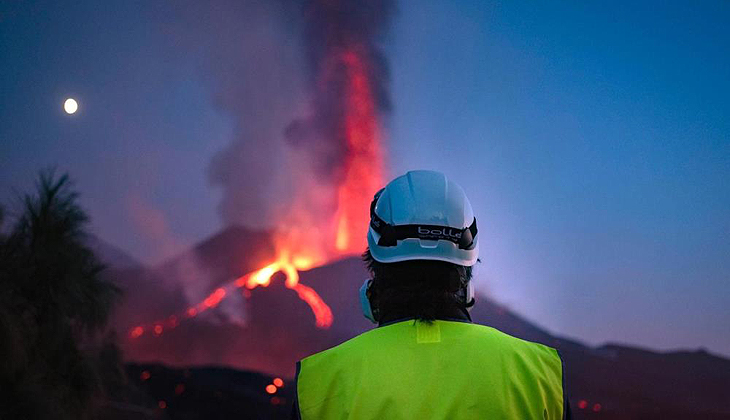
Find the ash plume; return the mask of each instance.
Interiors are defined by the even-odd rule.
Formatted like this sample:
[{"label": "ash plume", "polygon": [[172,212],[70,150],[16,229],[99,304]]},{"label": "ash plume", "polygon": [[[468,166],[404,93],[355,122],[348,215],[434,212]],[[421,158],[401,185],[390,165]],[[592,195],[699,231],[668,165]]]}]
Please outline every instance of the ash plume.
[{"label": "ash plume", "polygon": [[304,22],[302,30],[308,71],[307,78],[308,85],[314,87],[311,103],[311,114],[306,118],[294,120],[286,129],[287,140],[299,150],[308,151],[314,165],[315,173],[321,180],[338,182],[343,176],[342,172],[347,156],[353,152],[346,138],[345,123],[348,97],[349,69],[344,54],[357,53],[365,63],[366,80],[373,94],[379,113],[387,113],[390,109],[390,99],[388,87],[390,77],[387,62],[380,45],[387,32],[394,10],[394,4],[390,1],[339,1],[309,0],[301,2],[301,9]]},{"label": "ash plume", "polygon": [[[343,133],[347,77],[347,67],[334,56],[348,51],[357,51],[364,61],[370,87],[380,114],[389,111],[388,68],[381,46],[395,10],[392,1],[283,0],[276,2],[249,2],[227,1],[208,3],[184,2],[177,12],[183,23],[171,31],[185,48],[199,58],[201,75],[211,90],[214,104],[231,120],[233,130],[231,143],[216,154],[210,163],[208,174],[210,183],[223,191],[218,211],[226,224],[240,224],[255,228],[265,228],[277,225],[291,210],[300,189],[315,185],[333,190],[344,177],[347,157],[352,151]],[[311,205],[321,212],[332,212],[337,198],[324,195]]]}]

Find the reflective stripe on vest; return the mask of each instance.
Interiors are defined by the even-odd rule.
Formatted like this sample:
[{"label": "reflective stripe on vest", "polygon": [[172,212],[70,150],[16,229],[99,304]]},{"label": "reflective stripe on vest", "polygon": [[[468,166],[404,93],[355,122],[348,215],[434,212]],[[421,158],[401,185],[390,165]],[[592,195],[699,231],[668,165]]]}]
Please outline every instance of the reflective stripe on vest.
[{"label": "reflective stripe on vest", "polygon": [[409,320],[373,329],[338,346],[306,358],[300,361],[297,378],[297,404],[302,420],[355,419],[563,419],[562,363],[555,349],[539,344],[521,340],[489,327],[464,322],[438,321],[429,324]]}]

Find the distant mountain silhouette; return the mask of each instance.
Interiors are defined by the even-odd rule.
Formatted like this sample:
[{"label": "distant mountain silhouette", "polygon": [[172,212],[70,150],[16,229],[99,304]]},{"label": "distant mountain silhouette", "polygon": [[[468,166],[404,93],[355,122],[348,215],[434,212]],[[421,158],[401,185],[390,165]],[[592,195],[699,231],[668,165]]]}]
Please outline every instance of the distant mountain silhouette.
[{"label": "distant mountain silhouette", "polygon": [[[373,327],[360,313],[357,291],[367,274],[359,258],[347,258],[301,273],[301,282],[315,289],[330,306],[335,317],[331,329],[324,330],[314,327],[314,317],[308,306],[283,284],[283,275],[276,275],[268,288],[255,288],[246,299],[240,292],[228,298],[217,308],[156,337],[148,333],[134,340],[125,333],[122,345],[128,360],[138,362],[160,362],[175,366],[221,365],[292,378],[296,361],[308,355],[340,343]],[[616,345],[591,348],[576,341],[554,336],[485,296],[478,296],[476,305],[471,313],[474,322],[491,326],[514,336],[552,346],[560,351],[566,366],[566,383],[574,413],[579,418],[730,418],[730,361],[703,351],[662,353]],[[108,275],[126,292],[125,299],[117,313],[115,323],[120,332],[126,333],[134,325],[151,322],[185,310],[191,301],[201,299],[222,283],[260,267],[275,257],[269,234],[232,226],[201,243],[192,249],[156,267],[108,271]]]},{"label": "distant mountain silhouette", "polygon": [[93,250],[96,256],[104,263],[106,267],[113,269],[125,269],[142,267],[142,264],[126,253],[118,248],[106,242],[95,235],[88,235],[85,242],[88,247]]}]

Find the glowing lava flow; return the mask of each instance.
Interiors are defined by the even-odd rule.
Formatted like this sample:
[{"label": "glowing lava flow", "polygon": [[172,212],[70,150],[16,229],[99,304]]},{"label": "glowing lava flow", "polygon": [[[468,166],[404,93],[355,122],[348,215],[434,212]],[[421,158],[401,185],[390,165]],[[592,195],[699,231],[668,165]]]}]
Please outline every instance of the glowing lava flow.
[{"label": "glowing lava flow", "polygon": [[308,304],[315,316],[315,324],[318,328],[327,329],[332,325],[333,315],[331,310],[314,289],[299,283],[299,271],[311,268],[309,261],[301,258],[292,260],[288,259],[288,253],[282,253],[278,260],[256,271],[246,274],[223,286],[218,288],[196,305],[189,307],[183,314],[173,315],[162,321],[158,321],[146,326],[140,325],[131,329],[129,333],[131,338],[137,338],[149,331],[156,336],[161,335],[165,330],[172,329],[178,326],[181,320],[193,318],[209,309],[214,308],[230,293],[236,289],[243,288],[250,290],[260,286],[265,288],[270,284],[272,276],[278,272],[282,272],[286,277],[285,285],[296,292],[300,298]]},{"label": "glowing lava flow", "polygon": [[283,253],[281,257],[275,262],[247,276],[243,276],[235,281],[235,286],[240,287],[245,286],[246,288],[251,289],[261,286],[265,287],[269,285],[272,276],[277,272],[281,271],[286,277],[285,286],[297,292],[298,296],[309,305],[315,316],[316,322],[316,326],[320,328],[329,328],[332,324],[333,320],[333,316],[330,308],[313,289],[300,283],[298,270],[310,268],[310,265],[307,260],[302,259],[290,261],[287,257],[288,253]]}]

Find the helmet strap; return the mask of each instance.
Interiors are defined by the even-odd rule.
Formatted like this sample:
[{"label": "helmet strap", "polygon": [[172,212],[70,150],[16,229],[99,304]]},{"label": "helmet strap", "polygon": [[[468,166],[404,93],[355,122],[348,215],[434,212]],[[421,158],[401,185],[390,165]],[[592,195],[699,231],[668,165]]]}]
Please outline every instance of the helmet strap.
[{"label": "helmet strap", "polygon": [[380,235],[377,245],[385,247],[397,246],[397,241],[412,238],[426,240],[446,240],[454,243],[461,249],[469,250],[474,248],[475,244],[475,238],[478,231],[475,217],[469,227],[463,228],[456,228],[438,225],[423,225],[419,224],[397,225],[392,225],[386,222],[373,211],[371,215],[370,227]]}]

